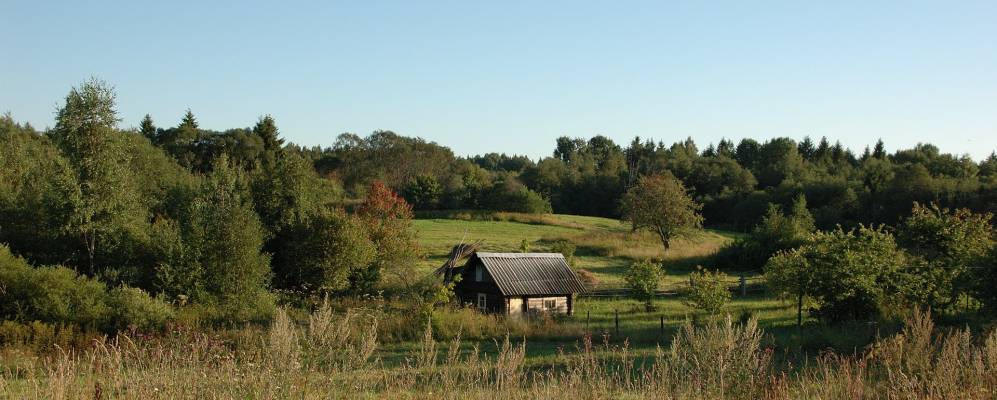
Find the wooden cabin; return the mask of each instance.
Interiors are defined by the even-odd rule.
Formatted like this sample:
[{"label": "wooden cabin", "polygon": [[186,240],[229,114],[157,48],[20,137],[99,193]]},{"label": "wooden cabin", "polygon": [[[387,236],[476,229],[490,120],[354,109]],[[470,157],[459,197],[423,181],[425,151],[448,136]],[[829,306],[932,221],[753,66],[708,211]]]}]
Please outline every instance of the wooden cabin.
[{"label": "wooden cabin", "polygon": [[573,294],[585,291],[583,285],[560,253],[499,253],[475,252],[469,257],[467,262],[457,273],[462,276],[455,288],[455,293],[462,303],[474,305],[483,312],[517,315],[546,313],[571,315],[573,310]]}]

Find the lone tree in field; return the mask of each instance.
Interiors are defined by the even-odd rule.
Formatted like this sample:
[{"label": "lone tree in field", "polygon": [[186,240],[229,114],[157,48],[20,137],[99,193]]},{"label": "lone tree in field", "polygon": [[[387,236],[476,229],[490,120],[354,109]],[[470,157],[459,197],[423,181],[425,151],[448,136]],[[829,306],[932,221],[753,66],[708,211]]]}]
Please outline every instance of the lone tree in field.
[{"label": "lone tree in field", "polygon": [[660,280],[664,272],[661,264],[645,260],[631,265],[626,272],[625,277],[628,287],[632,289],[637,299],[644,301],[646,311],[653,311],[652,299],[659,285]]},{"label": "lone tree in field", "polygon": [[633,230],[644,229],[652,231],[658,235],[666,251],[669,247],[672,240],[686,231],[701,227],[703,217],[698,213],[702,206],[694,201],[687,193],[681,182],[670,174],[641,177],[635,186],[626,192],[622,200],[623,214],[623,220],[631,222]]}]

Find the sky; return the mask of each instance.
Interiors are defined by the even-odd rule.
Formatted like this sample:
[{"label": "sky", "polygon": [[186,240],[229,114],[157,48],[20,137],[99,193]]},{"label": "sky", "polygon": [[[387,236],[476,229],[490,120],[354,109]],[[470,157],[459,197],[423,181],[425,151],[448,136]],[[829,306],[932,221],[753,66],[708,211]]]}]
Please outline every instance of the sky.
[{"label": "sky", "polygon": [[859,152],[881,137],[890,151],[930,141],[946,152],[969,155],[978,160],[997,149],[997,1],[840,1],[642,2],[620,1],[366,1],[346,2],[156,1],[0,1],[0,111],[40,128],[52,126],[55,110],[70,88],[95,75],[116,87],[121,127],[135,127],[147,112],[162,127],[176,125],[189,107],[204,128],[220,130],[253,125],[262,114],[273,115],[284,138],[297,144],[329,146],[343,131],[365,135],[380,128],[446,145],[459,155],[501,152],[538,157],[551,155],[557,136],[587,137],[602,134],[625,146],[636,136],[671,143],[691,136],[702,148],[721,139],[826,136]]}]

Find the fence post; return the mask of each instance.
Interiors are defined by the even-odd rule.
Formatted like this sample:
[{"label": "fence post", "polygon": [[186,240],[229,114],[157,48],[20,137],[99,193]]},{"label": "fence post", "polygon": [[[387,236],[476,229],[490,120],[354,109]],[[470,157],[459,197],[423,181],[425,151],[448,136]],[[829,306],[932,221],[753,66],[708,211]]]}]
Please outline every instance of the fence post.
[{"label": "fence post", "polygon": [[664,318],[662,314],[660,317],[660,334],[663,335],[664,335]]},{"label": "fence post", "polygon": [[746,277],[744,272],[741,272],[740,279],[740,288],[741,296],[743,297],[747,295],[746,284]]},{"label": "fence post", "polygon": [[619,336],[619,319],[618,310],[614,309],[615,330],[616,337],[617,336]]},{"label": "fence post", "polygon": [[585,324],[587,333],[589,330],[590,332],[590,311],[587,311],[586,314],[586,324]]}]

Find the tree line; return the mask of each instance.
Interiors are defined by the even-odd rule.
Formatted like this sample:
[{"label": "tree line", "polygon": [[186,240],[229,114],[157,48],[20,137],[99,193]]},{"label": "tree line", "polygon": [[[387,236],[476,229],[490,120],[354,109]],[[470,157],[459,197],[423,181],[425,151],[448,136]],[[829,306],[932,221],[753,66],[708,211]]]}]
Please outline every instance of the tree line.
[{"label": "tree line", "polygon": [[[55,126],[42,132],[7,115],[0,118],[0,228],[3,317],[10,319],[59,319],[54,315],[93,315],[89,323],[102,326],[125,318],[105,313],[108,304],[131,304],[151,315],[164,315],[165,304],[188,304],[215,320],[248,321],[266,318],[282,292],[374,294],[387,281],[420,292],[410,267],[421,257],[410,222],[417,211],[457,209],[576,214],[624,218],[636,229],[654,230],[667,250],[670,239],[686,228],[723,227],[752,233],[716,255],[717,267],[773,267],[772,281],[785,291],[814,304],[826,304],[840,288],[816,285],[824,280],[792,274],[790,266],[825,265],[819,255],[849,241],[887,243],[877,249],[883,257],[899,257],[903,262],[882,267],[922,272],[902,276],[864,276],[855,282],[905,283],[915,293],[875,286],[857,315],[902,297],[940,308],[951,308],[961,300],[984,301],[988,295],[969,283],[990,278],[977,274],[990,258],[992,212],[997,204],[997,155],[981,161],[945,153],[929,143],[887,154],[882,140],[858,155],[826,139],[722,140],[701,150],[691,138],[669,145],[636,137],[626,148],[603,136],[557,139],[551,156],[538,159],[495,153],[462,158],[439,144],[380,130],[365,137],[342,133],[330,147],[304,147],[283,141],[274,118],[262,115],[254,126],[217,131],[203,129],[190,109],[175,127],[160,128],[148,114],[135,129],[120,129],[114,89],[100,80],[88,80],[68,93],[57,113]],[[960,221],[972,221],[966,233],[951,233]],[[854,259],[831,262],[837,268]],[[967,255],[966,243],[979,244]]]},{"label": "tree line", "polygon": [[284,145],[272,117],[263,115],[252,128],[218,132],[202,131],[190,111],[177,128],[159,129],[146,117],[138,130],[120,129],[114,90],[105,82],[90,79],[69,92],[57,113],[55,126],[43,133],[7,115],[0,120],[0,317],[14,321],[71,322],[98,329],[115,329],[125,325],[145,326],[166,320],[173,304],[187,305],[208,321],[254,321],[268,319],[282,290],[303,293],[332,293],[373,294],[385,278],[405,275],[420,255],[411,226],[412,207],[386,185],[374,180],[356,201],[346,202],[340,185],[317,174],[312,161]]}]

